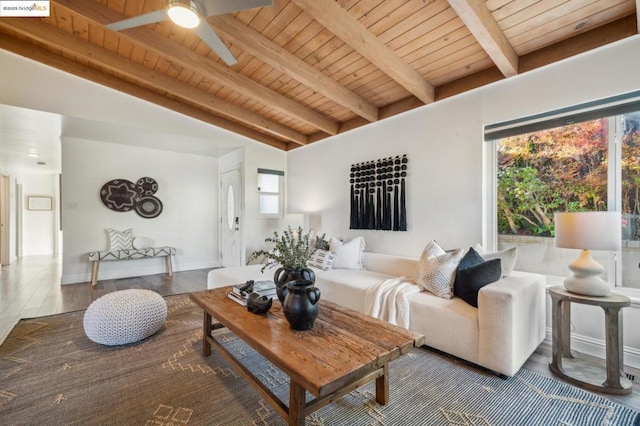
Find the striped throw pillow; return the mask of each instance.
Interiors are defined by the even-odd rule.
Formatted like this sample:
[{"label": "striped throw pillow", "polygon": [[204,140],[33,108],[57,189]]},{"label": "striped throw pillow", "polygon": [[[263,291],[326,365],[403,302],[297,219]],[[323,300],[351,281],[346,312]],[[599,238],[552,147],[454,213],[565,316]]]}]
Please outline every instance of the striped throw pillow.
[{"label": "striped throw pillow", "polygon": [[126,250],[133,249],[133,232],[131,228],[127,229],[123,231],[119,231],[114,229],[108,228],[107,230],[109,237],[109,250]]},{"label": "striped throw pillow", "polygon": [[308,266],[318,268],[325,271],[331,269],[335,257],[335,253],[327,250],[316,250],[311,256],[307,263]]}]

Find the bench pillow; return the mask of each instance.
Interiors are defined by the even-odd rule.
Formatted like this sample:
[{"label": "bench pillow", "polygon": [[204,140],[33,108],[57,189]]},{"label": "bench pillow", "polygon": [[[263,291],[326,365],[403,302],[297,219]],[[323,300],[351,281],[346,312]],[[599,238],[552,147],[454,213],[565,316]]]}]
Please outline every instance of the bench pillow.
[{"label": "bench pillow", "polygon": [[127,229],[123,231],[119,231],[108,227],[107,231],[109,236],[109,250],[113,251],[118,250],[128,250],[133,249],[133,232],[131,228]]},{"label": "bench pillow", "polygon": [[133,248],[138,249],[144,249],[153,247],[154,245],[153,241],[151,239],[144,237],[135,237],[133,240]]}]

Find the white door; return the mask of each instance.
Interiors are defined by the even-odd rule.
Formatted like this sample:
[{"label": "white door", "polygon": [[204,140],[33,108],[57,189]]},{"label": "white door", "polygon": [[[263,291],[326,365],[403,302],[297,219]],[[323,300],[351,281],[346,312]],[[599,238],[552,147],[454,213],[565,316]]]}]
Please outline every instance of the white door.
[{"label": "white door", "polygon": [[240,176],[240,168],[235,168],[222,173],[221,179],[221,191],[220,195],[221,201],[221,263],[223,267],[241,266],[242,261],[242,225],[240,220],[242,216],[241,211],[242,190]]}]

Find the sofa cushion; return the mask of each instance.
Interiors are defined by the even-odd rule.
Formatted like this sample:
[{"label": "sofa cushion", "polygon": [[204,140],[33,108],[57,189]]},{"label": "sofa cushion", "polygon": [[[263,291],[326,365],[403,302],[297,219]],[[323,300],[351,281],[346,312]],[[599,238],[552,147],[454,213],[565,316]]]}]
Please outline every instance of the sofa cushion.
[{"label": "sofa cushion", "polygon": [[337,269],[356,269],[360,270],[364,269],[363,262],[365,243],[364,237],[357,237],[346,243],[344,243],[332,236],[330,243],[330,250],[336,254],[333,263],[332,268]]},{"label": "sofa cushion", "polygon": [[322,271],[316,274],[316,281],[315,285],[321,290],[321,298],[364,313],[367,289],[392,277],[386,274],[363,270],[332,269],[327,271]]},{"label": "sofa cushion", "polygon": [[453,288],[456,269],[462,257],[462,250],[458,249],[446,252],[434,241],[430,241],[426,246],[420,258],[414,281],[428,291],[439,297],[448,298],[453,297]]},{"label": "sofa cushion", "polygon": [[207,288],[209,289],[227,286],[242,283],[251,280],[259,281],[266,280],[273,280],[275,272],[278,268],[265,268],[264,272],[260,272],[263,265],[257,264],[252,265],[233,267],[220,268],[212,270],[208,273],[207,284]]},{"label": "sofa cushion", "polygon": [[501,275],[501,263],[500,259],[495,259],[486,261],[471,247],[461,261],[456,272],[456,276],[454,286],[454,295],[461,298],[472,306],[477,308],[478,293],[481,288],[500,279]]},{"label": "sofa cushion", "polygon": [[427,292],[421,292],[408,296],[411,315],[411,324],[410,329],[418,331],[425,335],[425,344],[429,346],[472,362],[478,362],[479,357],[478,350],[480,335],[478,324],[478,309],[474,308],[459,298],[444,299]]}]

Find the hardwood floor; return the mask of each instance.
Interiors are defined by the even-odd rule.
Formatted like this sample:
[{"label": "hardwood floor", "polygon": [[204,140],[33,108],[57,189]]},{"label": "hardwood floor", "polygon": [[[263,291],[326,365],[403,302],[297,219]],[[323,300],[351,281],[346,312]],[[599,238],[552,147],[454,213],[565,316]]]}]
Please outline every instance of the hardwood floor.
[{"label": "hardwood floor", "polygon": [[85,309],[96,299],[103,295],[114,291],[133,288],[154,290],[163,296],[186,293],[206,289],[206,280],[209,269],[174,272],[173,277],[168,277],[165,273],[138,277],[99,281],[95,289],[92,288],[90,282],[77,284],[60,285],[61,269],[61,258],[50,256],[28,256],[11,265],[1,267],[0,278],[0,343],[4,340],[15,324],[22,318],[38,317]]},{"label": "hardwood floor", "polygon": [[[97,298],[111,292],[131,288],[137,288],[153,290],[164,296],[191,292],[206,289],[206,280],[209,269],[174,272],[172,279],[164,273],[139,277],[99,281],[96,290],[88,283],[60,286],[61,266],[61,259],[50,256],[33,256],[23,258],[16,263],[8,266],[2,266],[0,274],[0,343],[4,340],[15,324],[22,318],[38,317],[85,309]],[[548,343],[543,343],[527,361],[524,367],[545,376],[553,377],[548,365],[551,355],[551,349]],[[636,376],[632,394],[624,396],[598,394],[604,397],[640,412],[640,386],[637,382],[640,375],[640,371],[625,366],[625,372]],[[604,360],[590,357],[594,365],[604,365]]]}]

